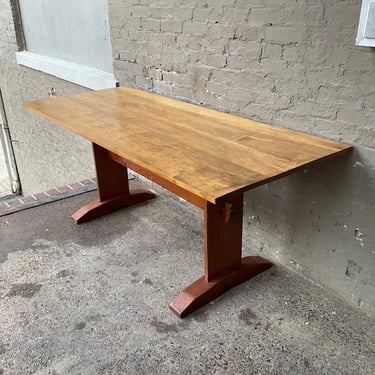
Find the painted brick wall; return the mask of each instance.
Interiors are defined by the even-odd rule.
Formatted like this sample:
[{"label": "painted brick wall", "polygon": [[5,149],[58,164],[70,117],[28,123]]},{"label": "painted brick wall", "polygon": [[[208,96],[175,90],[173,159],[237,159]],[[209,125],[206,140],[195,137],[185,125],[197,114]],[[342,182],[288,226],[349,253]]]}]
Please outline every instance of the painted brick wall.
[{"label": "painted brick wall", "polygon": [[5,61],[0,61],[0,86],[4,102],[8,123],[13,141],[13,147],[21,182],[22,192],[26,196],[77,181],[95,176],[92,155],[92,151],[90,143],[74,135],[70,132],[52,123],[45,120],[23,107],[24,102],[48,97],[48,90],[53,86],[59,95],[66,95],[77,92],[86,91],[86,89],[43,73]]},{"label": "painted brick wall", "polygon": [[265,253],[269,257],[285,264],[311,280],[336,290],[339,295],[369,314],[375,313],[375,237],[374,232],[375,198],[375,49],[356,47],[354,43],[360,10],[360,0],[224,0],[124,0],[109,0],[109,9],[115,73],[121,84],[133,86],[274,124],[354,144],[355,150],[352,154],[249,192],[246,197],[245,248]]},{"label": "painted brick wall", "polygon": [[[375,204],[375,49],[354,46],[360,7],[360,0],[109,0],[109,10],[115,74],[123,85],[133,86],[274,124],[351,143],[356,147],[353,153],[246,193],[244,237],[245,253],[258,252],[290,267],[303,276],[332,289],[349,302],[371,315],[375,315],[375,239],[374,228]],[[85,89],[38,72],[16,65],[14,55],[20,45],[19,30],[16,17],[12,17],[15,1],[0,0],[0,83],[12,135],[22,184],[27,195],[93,175],[90,147],[83,141],[31,114],[22,107],[22,102],[46,96],[49,87],[55,87],[60,95]]]},{"label": "painted brick wall", "polygon": [[86,89],[37,71],[20,66],[16,62],[15,53],[24,46],[21,35],[20,20],[16,0],[0,0],[0,88],[2,95],[9,127],[13,141],[13,145],[23,193],[29,195],[94,176],[94,172],[91,147],[89,143],[31,113],[23,107],[22,102],[47,97],[49,88],[54,87],[59,95],[67,94],[82,91]]},{"label": "painted brick wall", "polygon": [[305,130],[369,147],[374,147],[374,129],[361,129],[375,121],[374,108],[370,107],[375,101],[374,85],[375,69],[373,49],[353,46],[359,15],[360,1],[234,1],[166,1],[138,0],[118,1],[110,0],[111,27],[115,70],[120,82],[171,96],[185,98],[206,105],[295,129]]},{"label": "painted brick wall", "polygon": [[15,55],[14,55],[17,50],[17,43],[15,29],[15,25],[12,15],[13,7],[9,0],[0,0],[0,59],[10,59],[11,61],[15,61]]}]

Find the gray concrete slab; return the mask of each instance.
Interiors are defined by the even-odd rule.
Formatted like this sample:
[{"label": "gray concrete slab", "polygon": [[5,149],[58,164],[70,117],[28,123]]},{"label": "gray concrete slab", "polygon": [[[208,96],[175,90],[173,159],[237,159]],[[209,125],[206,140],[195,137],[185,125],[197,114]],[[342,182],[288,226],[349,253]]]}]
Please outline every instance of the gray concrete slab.
[{"label": "gray concrete slab", "polygon": [[[201,212],[160,189],[157,199],[143,204],[118,211],[84,225],[76,226],[69,219],[69,215],[86,202],[92,200],[96,193],[92,192],[0,218],[0,374],[281,374],[375,374],[375,336],[374,321],[336,298],[332,293],[317,287],[279,266],[229,291],[209,305],[181,321],[168,310],[168,303],[181,289],[203,274],[203,237]],[[138,180],[131,185],[143,185]],[[250,249],[243,249],[246,256]]]}]

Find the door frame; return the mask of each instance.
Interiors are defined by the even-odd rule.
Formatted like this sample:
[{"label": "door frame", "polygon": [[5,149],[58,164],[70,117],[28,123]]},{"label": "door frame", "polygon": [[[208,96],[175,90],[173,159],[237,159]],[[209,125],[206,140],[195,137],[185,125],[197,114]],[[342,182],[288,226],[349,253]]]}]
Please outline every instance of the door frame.
[{"label": "door frame", "polygon": [[11,190],[12,194],[17,195],[21,195],[21,186],[15,157],[14,152],[12,141],[9,129],[5,110],[2,93],[0,88],[0,139],[5,158],[6,165],[10,182]]}]

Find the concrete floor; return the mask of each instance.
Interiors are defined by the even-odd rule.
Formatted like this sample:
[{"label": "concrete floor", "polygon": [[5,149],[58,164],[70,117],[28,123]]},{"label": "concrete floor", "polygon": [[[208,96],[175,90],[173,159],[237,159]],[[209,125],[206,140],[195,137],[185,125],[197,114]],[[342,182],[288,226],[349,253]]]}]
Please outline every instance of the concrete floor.
[{"label": "concrete floor", "polygon": [[[118,211],[84,225],[76,226],[68,219],[71,213],[96,196],[95,191],[0,218],[0,374],[242,374],[375,374],[375,334],[374,321],[347,305],[330,293],[277,266],[263,274],[229,291],[209,305],[182,320],[169,311],[168,304],[179,291],[203,274],[202,214],[188,204],[160,190],[157,198],[147,203]],[[135,179],[131,184],[137,186],[146,184]]]}]

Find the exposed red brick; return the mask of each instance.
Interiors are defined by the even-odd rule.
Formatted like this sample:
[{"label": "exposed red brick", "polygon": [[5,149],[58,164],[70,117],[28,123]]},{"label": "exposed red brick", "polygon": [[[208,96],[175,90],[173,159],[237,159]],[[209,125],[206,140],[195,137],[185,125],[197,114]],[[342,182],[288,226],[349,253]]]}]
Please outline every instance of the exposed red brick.
[{"label": "exposed red brick", "polygon": [[26,196],[28,197],[22,197],[19,199],[22,203],[26,204],[28,203],[35,202],[36,199],[31,196]]},{"label": "exposed red brick", "polygon": [[72,190],[69,186],[65,185],[66,186],[59,187],[56,189],[62,193],[67,192],[71,190]]},{"label": "exposed red brick", "polygon": [[49,197],[47,196],[49,195],[45,194],[45,192],[41,192],[41,193],[34,194],[33,196],[38,200],[45,198]]},{"label": "exposed red brick", "polygon": [[46,190],[46,194],[49,196],[53,196],[58,195],[61,193],[55,188],[47,191]]},{"label": "exposed red brick", "polygon": [[73,189],[76,189],[81,187],[84,186],[83,184],[79,182],[77,182],[67,185]]}]

